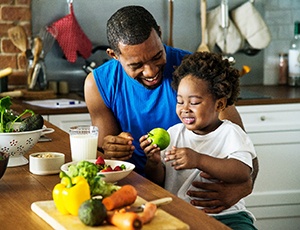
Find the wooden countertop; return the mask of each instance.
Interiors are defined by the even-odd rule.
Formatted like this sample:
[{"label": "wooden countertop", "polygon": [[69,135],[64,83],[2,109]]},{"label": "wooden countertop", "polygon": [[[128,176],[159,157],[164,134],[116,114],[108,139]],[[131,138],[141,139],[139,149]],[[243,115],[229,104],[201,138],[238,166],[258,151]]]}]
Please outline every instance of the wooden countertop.
[{"label": "wooden countertop", "polygon": [[300,87],[280,86],[268,86],[258,85],[254,85],[252,86],[242,86],[241,88],[241,92],[245,91],[247,92],[248,91],[257,93],[261,95],[267,96],[267,98],[247,99],[240,100],[235,104],[238,105],[259,105],[274,104],[295,103],[300,103]]},{"label": "wooden countertop", "polygon": [[[29,173],[29,164],[22,166],[8,168],[0,181],[0,201],[1,207],[0,211],[1,229],[44,229],[44,230],[52,228],[31,210],[31,204],[37,201],[52,200],[52,191],[54,187],[60,180],[58,175],[52,175],[40,176]],[[191,230],[196,230],[200,229],[204,230],[215,229],[229,229],[224,225],[186,202],[173,195],[167,191],[134,172],[127,177],[119,182],[120,185],[131,184],[137,189],[139,196],[147,200],[161,198],[166,196],[170,196],[174,199],[171,203],[160,207],[164,210],[189,225]],[[54,128],[55,132],[47,135],[52,138],[52,142],[41,142],[36,144],[25,156],[27,160],[30,153],[47,151],[60,152],[65,153],[66,162],[71,162],[69,138],[68,134],[50,123],[46,122],[46,126]]]}]

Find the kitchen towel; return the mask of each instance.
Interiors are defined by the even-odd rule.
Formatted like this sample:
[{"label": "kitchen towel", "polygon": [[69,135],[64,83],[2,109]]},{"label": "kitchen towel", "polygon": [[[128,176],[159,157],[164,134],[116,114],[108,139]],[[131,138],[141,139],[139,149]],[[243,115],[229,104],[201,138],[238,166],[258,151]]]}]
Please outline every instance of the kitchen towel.
[{"label": "kitchen towel", "polygon": [[221,7],[219,4],[219,6],[207,12],[207,21],[208,41],[208,45],[210,50],[214,50],[214,46],[217,44],[218,46],[223,52],[233,54],[239,50],[242,45],[242,37],[235,25],[229,17],[228,21],[229,23],[227,31],[226,42],[226,46],[225,48],[224,41],[224,31],[222,27],[222,14]]},{"label": "kitchen towel", "polygon": [[54,34],[53,28],[55,28],[57,32],[56,40],[57,40],[65,55],[67,60],[72,63],[76,62],[78,52],[83,58],[87,59],[91,55],[92,49],[92,43],[83,31],[80,26],[74,14],[73,5],[71,2],[69,5],[70,10],[70,14],[69,14],[55,22],[48,29],[50,33]]},{"label": "kitchen towel", "polygon": [[243,4],[235,9],[231,11],[231,16],[233,21],[236,25],[244,39],[249,43],[251,47],[257,49],[261,49],[266,48],[269,44],[271,40],[271,36],[268,28],[266,24],[260,14],[251,2],[247,0],[247,2]]}]

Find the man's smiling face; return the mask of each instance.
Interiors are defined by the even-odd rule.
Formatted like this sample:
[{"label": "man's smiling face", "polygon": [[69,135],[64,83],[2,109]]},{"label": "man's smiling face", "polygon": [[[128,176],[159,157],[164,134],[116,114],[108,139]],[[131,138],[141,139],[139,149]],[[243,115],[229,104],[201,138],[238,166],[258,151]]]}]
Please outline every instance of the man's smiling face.
[{"label": "man's smiling face", "polygon": [[148,88],[153,88],[157,87],[160,83],[163,77],[163,70],[166,63],[166,55],[164,47],[160,38],[154,29],[153,29],[148,39],[144,42],[140,44],[136,45],[125,45],[119,42],[120,55],[113,57],[120,62],[124,69],[127,74],[131,77],[135,79]]}]

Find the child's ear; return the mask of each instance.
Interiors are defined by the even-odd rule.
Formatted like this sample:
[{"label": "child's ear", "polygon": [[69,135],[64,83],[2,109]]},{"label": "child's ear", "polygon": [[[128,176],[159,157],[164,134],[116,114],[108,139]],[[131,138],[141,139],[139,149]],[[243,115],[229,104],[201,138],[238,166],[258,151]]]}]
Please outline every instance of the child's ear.
[{"label": "child's ear", "polygon": [[216,110],[219,112],[223,111],[226,107],[227,102],[227,98],[225,97],[221,98],[216,101]]}]

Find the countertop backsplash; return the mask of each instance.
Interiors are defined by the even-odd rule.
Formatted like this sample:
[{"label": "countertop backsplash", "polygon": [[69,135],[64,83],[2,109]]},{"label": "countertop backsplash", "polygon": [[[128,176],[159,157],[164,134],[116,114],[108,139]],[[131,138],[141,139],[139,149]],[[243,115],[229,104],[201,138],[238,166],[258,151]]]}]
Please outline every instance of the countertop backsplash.
[{"label": "countertop backsplash", "polygon": [[[270,1],[264,0],[256,0],[254,4],[256,8],[262,15],[271,32],[272,40],[268,47],[254,56],[248,56],[241,52],[238,52],[232,55],[236,60],[236,68],[240,69],[243,65],[247,65],[251,67],[251,72],[241,78],[241,85],[277,84],[278,74],[278,53],[283,52],[287,52],[289,46],[289,42],[293,36],[293,22],[298,19],[300,20],[300,5],[300,1],[296,0],[284,1],[274,0]],[[141,5],[148,9],[154,16],[157,20],[162,29],[163,33],[162,40],[166,43],[168,39],[169,22],[168,19],[168,0],[155,0],[151,1],[145,0],[127,0],[125,4],[123,0],[116,0],[112,1],[108,0],[74,0],[73,3],[75,15],[80,25],[85,33],[93,43],[93,47],[101,45],[107,45],[106,34],[106,22],[111,15],[119,8],[126,5]],[[199,1],[194,0],[180,1],[174,0],[174,9],[173,43],[175,48],[176,47],[192,51],[196,50],[201,41],[200,20],[200,8]],[[78,57],[76,63],[69,63],[65,58],[61,49],[56,42],[46,58],[47,76],[47,80],[68,80],[70,91],[83,91],[83,84],[86,74],[82,68],[86,63],[83,57]],[[32,0],[32,35],[37,34],[41,27],[50,24],[69,13],[69,9],[66,0]],[[86,61],[93,61],[100,65],[108,58],[104,51],[97,51]],[[208,11],[218,6],[222,2],[219,0],[211,0],[206,2]],[[229,0],[229,10],[233,9],[247,1],[239,0]]]}]

